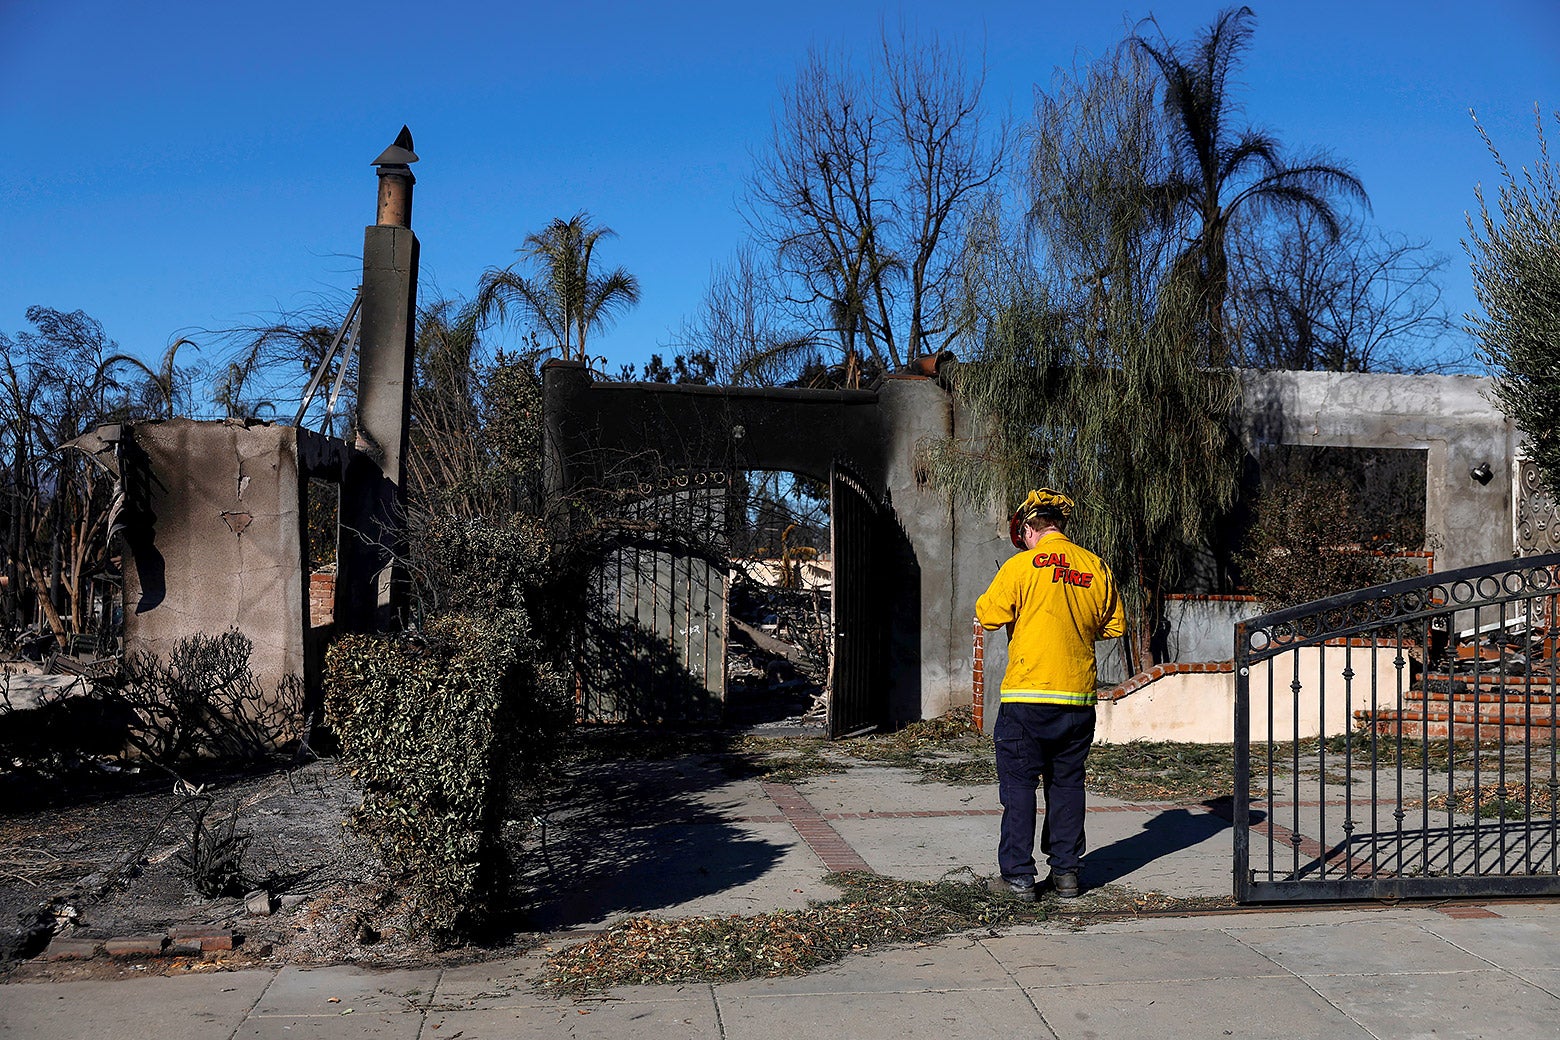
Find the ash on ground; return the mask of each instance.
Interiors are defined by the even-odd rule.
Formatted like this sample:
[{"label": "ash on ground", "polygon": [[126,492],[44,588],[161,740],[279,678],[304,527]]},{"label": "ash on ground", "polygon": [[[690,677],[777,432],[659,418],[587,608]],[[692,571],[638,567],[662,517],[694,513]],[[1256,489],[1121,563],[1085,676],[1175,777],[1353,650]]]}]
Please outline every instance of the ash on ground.
[{"label": "ash on ground", "polygon": [[[242,939],[238,957],[334,962],[383,961],[429,953],[405,932],[404,918],[370,848],[344,824],[361,797],[351,777],[338,761],[316,761],[301,766],[208,774],[179,781],[151,769],[90,764],[66,776],[49,779],[12,774],[3,779],[6,811],[0,820],[0,956],[6,963],[37,953],[53,936],[93,938],[154,934],[182,924],[232,928]],[[206,833],[220,835],[226,823],[244,844],[239,870],[225,893],[206,897],[197,892],[188,864],[196,813],[203,804]],[[258,889],[267,898],[245,899]],[[271,913],[250,912],[261,905]]]},{"label": "ash on ground", "polygon": [[[277,760],[242,770],[216,769],[178,779],[152,766],[102,760],[50,775],[19,770],[0,774],[0,974],[17,971],[22,958],[34,956],[55,936],[105,939],[162,932],[183,924],[230,928],[244,940],[234,957],[308,963],[404,964],[483,955],[497,950],[439,951],[410,932],[403,898],[386,878],[373,848],[345,824],[362,798],[344,763],[326,759],[305,763]],[[722,733],[758,732],[771,736],[822,736],[827,718],[829,606],[826,592],[750,587],[733,589]],[[525,914],[557,896],[557,855],[568,858],[567,828],[543,827],[515,842],[518,890],[513,899],[519,929],[536,926]],[[208,831],[226,826],[245,842],[238,874],[224,893],[210,897],[197,891],[187,862],[198,809]],[[52,967],[32,960],[25,971],[88,977],[125,968],[101,959]],[[604,796],[575,775],[567,782],[599,818]],[[245,896],[262,889],[270,914],[252,912]],[[551,809],[561,821],[581,799],[563,796]],[[502,941],[507,949],[536,937],[519,930]],[[179,970],[163,964],[142,966],[151,971]]]}]

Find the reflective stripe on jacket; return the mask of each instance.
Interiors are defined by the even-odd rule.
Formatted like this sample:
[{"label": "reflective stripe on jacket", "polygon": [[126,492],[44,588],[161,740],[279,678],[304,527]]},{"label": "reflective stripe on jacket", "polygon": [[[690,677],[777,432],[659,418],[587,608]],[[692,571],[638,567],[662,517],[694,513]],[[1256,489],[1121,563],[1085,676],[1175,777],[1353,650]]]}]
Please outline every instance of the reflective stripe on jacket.
[{"label": "reflective stripe on jacket", "polygon": [[1019,552],[1002,565],[987,591],[976,600],[976,617],[987,630],[1011,624],[1007,667],[1001,685],[1001,701],[1089,706],[1095,705],[1096,666],[1094,641],[1124,635],[1125,617],[1114,578],[1108,566],[1097,556],[1073,543],[1057,531],[1043,536],[1033,549]]}]

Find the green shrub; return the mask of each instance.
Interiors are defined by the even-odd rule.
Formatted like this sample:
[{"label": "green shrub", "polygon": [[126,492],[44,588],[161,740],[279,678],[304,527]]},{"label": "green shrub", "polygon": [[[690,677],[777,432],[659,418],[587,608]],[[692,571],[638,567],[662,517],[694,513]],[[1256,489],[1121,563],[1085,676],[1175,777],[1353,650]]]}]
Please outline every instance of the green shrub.
[{"label": "green shrub", "polygon": [[517,803],[527,798],[540,771],[556,756],[573,713],[561,675],[544,668],[525,613],[514,608],[483,616],[449,614],[434,618],[419,635],[342,637],[327,652],[327,716],[365,793],[352,823],[376,843],[395,880],[409,889],[414,923],[441,943],[477,933],[490,921],[508,882],[508,857],[502,841],[505,820]]},{"label": "green shrub", "polygon": [[495,609],[526,609],[555,566],[546,529],[538,519],[518,515],[503,521],[464,518],[448,515],[417,516],[409,531],[414,569],[414,591],[423,617],[452,612],[487,613]]}]

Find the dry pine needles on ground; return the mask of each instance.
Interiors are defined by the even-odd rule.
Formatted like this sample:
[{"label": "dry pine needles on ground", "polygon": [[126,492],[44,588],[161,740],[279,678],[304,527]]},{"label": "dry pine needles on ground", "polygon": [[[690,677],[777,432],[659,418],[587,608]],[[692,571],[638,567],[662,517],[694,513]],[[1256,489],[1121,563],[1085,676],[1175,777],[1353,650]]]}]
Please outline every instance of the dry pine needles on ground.
[{"label": "dry pine needles on ground", "polygon": [[556,992],[581,993],[613,986],[732,981],[803,974],[853,953],[887,945],[928,940],[964,930],[1043,922],[1047,916],[1046,903],[1027,903],[987,893],[982,879],[965,868],[934,882],[903,881],[865,873],[831,874],[825,880],[844,889],[841,898],[800,909],[745,916],[665,919],[644,915],[628,919],[599,936],[551,955],[542,987]]}]

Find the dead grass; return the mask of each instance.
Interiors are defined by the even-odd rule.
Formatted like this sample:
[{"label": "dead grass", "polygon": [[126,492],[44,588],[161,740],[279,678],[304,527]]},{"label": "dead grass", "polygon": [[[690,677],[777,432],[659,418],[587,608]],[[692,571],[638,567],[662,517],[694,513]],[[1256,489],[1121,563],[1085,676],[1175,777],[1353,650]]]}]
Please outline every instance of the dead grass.
[{"label": "dead grass", "polygon": [[1206,745],[1166,742],[1135,741],[1123,744],[1098,744],[1091,750],[1087,765],[1086,786],[1091,792],[1128,801],[1198,802],[1212,798],[1229,797],[1234,788],[1234,758],[1232,745]]},{"label": "dead grass", "polygon": [[846,873],[829,875],[825,880],[843,889],[840,898],[798,910],[777,911],[759,915],[668,919],[641,915],[624,921],[599,936],[550,955],[540,987],[549,992],[581,995],[615,986],[729,982],[750,979],[801,975],[854,954],[906,943],[935,941],[952,934],[1047,922],[1078,927],[1103,920],[1228,909],[1235,905],[1230,897],[1180,898],[1157,892],[1143,893],[1112,885],[1089,891],[1085,899],[1065,902],[1048,895],[1032,904],[988,893],[984,880],[965,867],[934,882],[903,881],[874,874]]},{"label": "dead grass", "polygon": [[921,781],[960,784],[985,784],[996,782],[993,748],[990,739],[973,732],[970,708],[957,708],[938,718],[915,722],[897,731],[831,742],[822,738],[767,737],[750,735],[739,738],[733,746],[733,752],[750,758],[753,773],[773,782],[790,783],[847,770],[859,763],[896,767],[919,773]]},{"label": "dead grass", "polygon": [[1156,891],[1143,892],[1112,884],[1088,890],[1084,899],[1057,904],[1052,913],[1051,923],[1090,923],[1105,919],[1117,919],[1148,915],[1173,915],[1232,909],[1237,905],[1232,896],[1180,897]]},{"label": "dead grass", "polygon": [[[1373,763],[1377,769],[1401,765],[1406,769],[1428,769],[1432,772],[1445,773],[1454,770],[1471,769],[1477,757],[1482,769],[1498,767],[1503,746],[1499,741],[1482,741],[1477,744],[1470,740],[1450,741],[1445,739],[1429,740],[1407,736],[1400,740],[1393,735],[1374,735],[1357,729],[1349,734],[1328,738],[1324,741],[1310,740],[1301,742],[1301,754],[1315,754],[1320,746],[1325,748],[1329,765],[1341,765],[1347,753],[1356,771],[1369,769]],[[1504,745],[1507,756],[1522,754],[1521,745]],[[1275,745],[1287,751],[1291,745]]]},{"label": "dead grass", "polygon": [[842,742],[841,749],[846,755],[868,762],[920,772],[922,781],[957,784],[990,784],[996,781],[994,747],[990,738],[974,733],[972,711],[967,708],[957,708],[940,717],[916,722],[890,734]]},{"label": "dead grass", "polygon": [[847,771],[853,764],[839,753],[841,745],[816,737],[789,738],[750,736],[739,737],[732,748],[744,775],[752,775],[776,783],[792,784],[812,777]]},{"label": "dead grass", "polygon": [[[993,740],[973,730],[972,711],[966,707],[952,710],[941,717],[915,722],[897,731],[831,742],[821,737],[771,737],[752,735],[724,738],[717,733],[675,733],[641,730],[601,731],[585,738],[589,754],[655,759],[700,752],[725,758],[729,772],[788,784],[848,770],[857,764],[888,766],[918,773],[921,782],[986,786],[997,782]],[[1132,801],[1198,802],[1232,794],[1234,781],[1233,746],[1138,741],[1125,744],[1096,744],[1089,755],[1088,789],[1101,795]],[[1274,748],[1280,767],[1290,759],[1289,745]],[[1314,754],[1316,741],[1305,751]]]},{"label": "dead grass", "polygon": [[[854,762],[902,768],[920,774],[921,781],[951,784],[987,785],[997,783],[994,744],[990,737],[973,732],[971,710],[962,707],[935,719],[919,721],[892,733],[831,742],[818,738],[802,739],[743,737],[733,750],[752,759],[754,771],[767,779],[787,783],[849,769]],[[1210,798],[1229,797],[1234,787],[1234,746],[1138,741],[1124,744],[1095,744],[1089,756],[1087,782],[1091,792],[1128,801],[1202,802]],[[1287,745],[1274,749],[1281,773],[1292,752]]]},{"label": "dead grass", "polygon": [[1553,814],[1555,807],[1555,795],[1547,784],[1510,783],[1501,788],[1493,784],[1465,788],[1451,794],[1443,793],[1429,799],[1428,806],[1432,811],[1445,813],[1449,809],[1454,813],[1488,819],[1526,820],[1530,817],[1547,817]]}]

